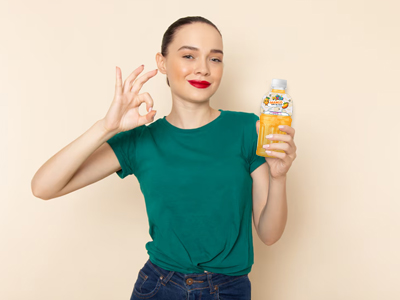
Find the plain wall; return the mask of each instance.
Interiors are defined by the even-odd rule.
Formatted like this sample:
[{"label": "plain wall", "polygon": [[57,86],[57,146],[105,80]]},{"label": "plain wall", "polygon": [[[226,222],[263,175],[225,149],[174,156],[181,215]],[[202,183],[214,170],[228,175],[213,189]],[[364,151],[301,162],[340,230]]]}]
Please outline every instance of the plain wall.
[{"label": "plain wall", "polygon": [[[129,299],[139,270],[148,258],[145,245],[150,239],[144,201],[137,179],[133,175],[122,180],[115,174],[76,192],[48,201],[32,196],[30,182],[35,173],[46,160],[86,131],[98,120],[104,117],[113,99],[115,83],[115,66],[120,66],[124,80],[139,64],[145,64],[145,72],[156,68],[155,54],[161,50],[162,36],[169,25],[179,18],[198,15],[209,19],[219,28],[223,36],[225,69],[221,85],[211,100],[211,107],[260,114],[261,97],[268,91],[272,77],[288,79],[288,92],[294,99],[293,126],[296,132],[297,157],[287,175],[288,222],[282,238],[272,246],[266,246],[259,240],[253,224],[255,263],[249,276],[252,284],[252,299],[289,300],[400,299],[399,271],[400,264],[399,217],[399,108],[398,85],[400,66],[398,1],[325,1],[200,1],[25,1],[0,2],[0,131],[2,135],[0,151],[0,234],[0,297],[7,300],[28,299],[52,300],[87,299]],[[165,76],[160,73],[147,82],[140,92],[149,92],[154,99],[157,119],[169,114],[171,107],[171,94]],[[144,104],[139,111],[146,114]]]}]

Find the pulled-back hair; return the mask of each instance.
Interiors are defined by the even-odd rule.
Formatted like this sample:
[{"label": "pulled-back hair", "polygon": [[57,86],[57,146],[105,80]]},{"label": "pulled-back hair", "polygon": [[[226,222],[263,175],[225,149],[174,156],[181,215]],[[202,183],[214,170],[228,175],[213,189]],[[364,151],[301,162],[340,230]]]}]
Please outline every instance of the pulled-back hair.
[{"label": "pulled-back hair", "polygon": [[[187,17],[181,18],[176,21],[170,25],[166,31],[163,36],[161,48],[161,53],[165,58],[168,54],[168,47],[171,42],[172,42],[176,32],[179,28],[185,25],[194,23],[198,22],[201,23],[205,23],[210,25],[214,27],[219,33],[222,36],[220,32],[216,26],[212,22],[207,19],[200,16],[189,16]],[[170,87],[169,82],[167,77],[167,83]]]}]

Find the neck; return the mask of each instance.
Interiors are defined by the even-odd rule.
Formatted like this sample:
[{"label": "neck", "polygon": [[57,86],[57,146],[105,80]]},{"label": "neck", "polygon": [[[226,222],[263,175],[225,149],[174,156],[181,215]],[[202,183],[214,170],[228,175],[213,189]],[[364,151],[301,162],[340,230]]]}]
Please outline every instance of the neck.
[{"label": "neck", "polygon": [[209,106],[198,107],[192,108],[194,107],[180,106],[173,106],[173,107],[170,113],[166,118],[168,122],[176,127],[183,129],[193,129],[201,127],[209,123],[218,117],[221,112],[212,108]]}]

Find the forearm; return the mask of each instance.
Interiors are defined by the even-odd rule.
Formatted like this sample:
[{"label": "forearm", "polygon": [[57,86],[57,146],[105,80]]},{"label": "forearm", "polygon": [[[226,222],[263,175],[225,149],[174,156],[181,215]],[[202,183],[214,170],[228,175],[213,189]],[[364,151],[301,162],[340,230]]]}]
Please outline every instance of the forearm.
[{"label": "forearm", "polygon": [[117,133],[104,130],[103,119],[101,119],[79,137],[59,151],[41,166],[32,179],[31,184],[32,191],[35,196],[41,198],[46,198],[58,192],[65,187],[85,160],[98,148],[109,139]]},{"label": "forearm", "polygon": [[281,178],[277,179],[270,178],[268,197],[267,203],[261,213],[261,214],[258,226],[258,231],[263,240],[265,244],[270,245],[274,243],[279,240],[282,235],[286,225],[287,217],[287,210],[286,187],[286,177]]}]

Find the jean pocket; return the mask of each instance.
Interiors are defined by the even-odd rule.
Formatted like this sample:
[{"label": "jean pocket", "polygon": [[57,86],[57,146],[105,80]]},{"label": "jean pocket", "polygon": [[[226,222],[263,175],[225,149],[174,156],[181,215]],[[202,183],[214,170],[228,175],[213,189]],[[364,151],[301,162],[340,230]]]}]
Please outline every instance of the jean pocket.
[{"label": "jean pocket", "polygon": [[248,275],[242,275],[238,276],[232,280],[227,281],[222,283],[218,285],[218,299],[232,299],[251,300],[251,283]]},{"label": "jean pocket", "polygon": [[134,286],[134,290],[133,291],[136,296],[140,298],[147,299],[153,297],[159,290],[161,286],[161,280],[157,273],[153,272],[148,272],[147,269],[145,274],[145,272],[143,268],[139,270],[137,279]]}]

